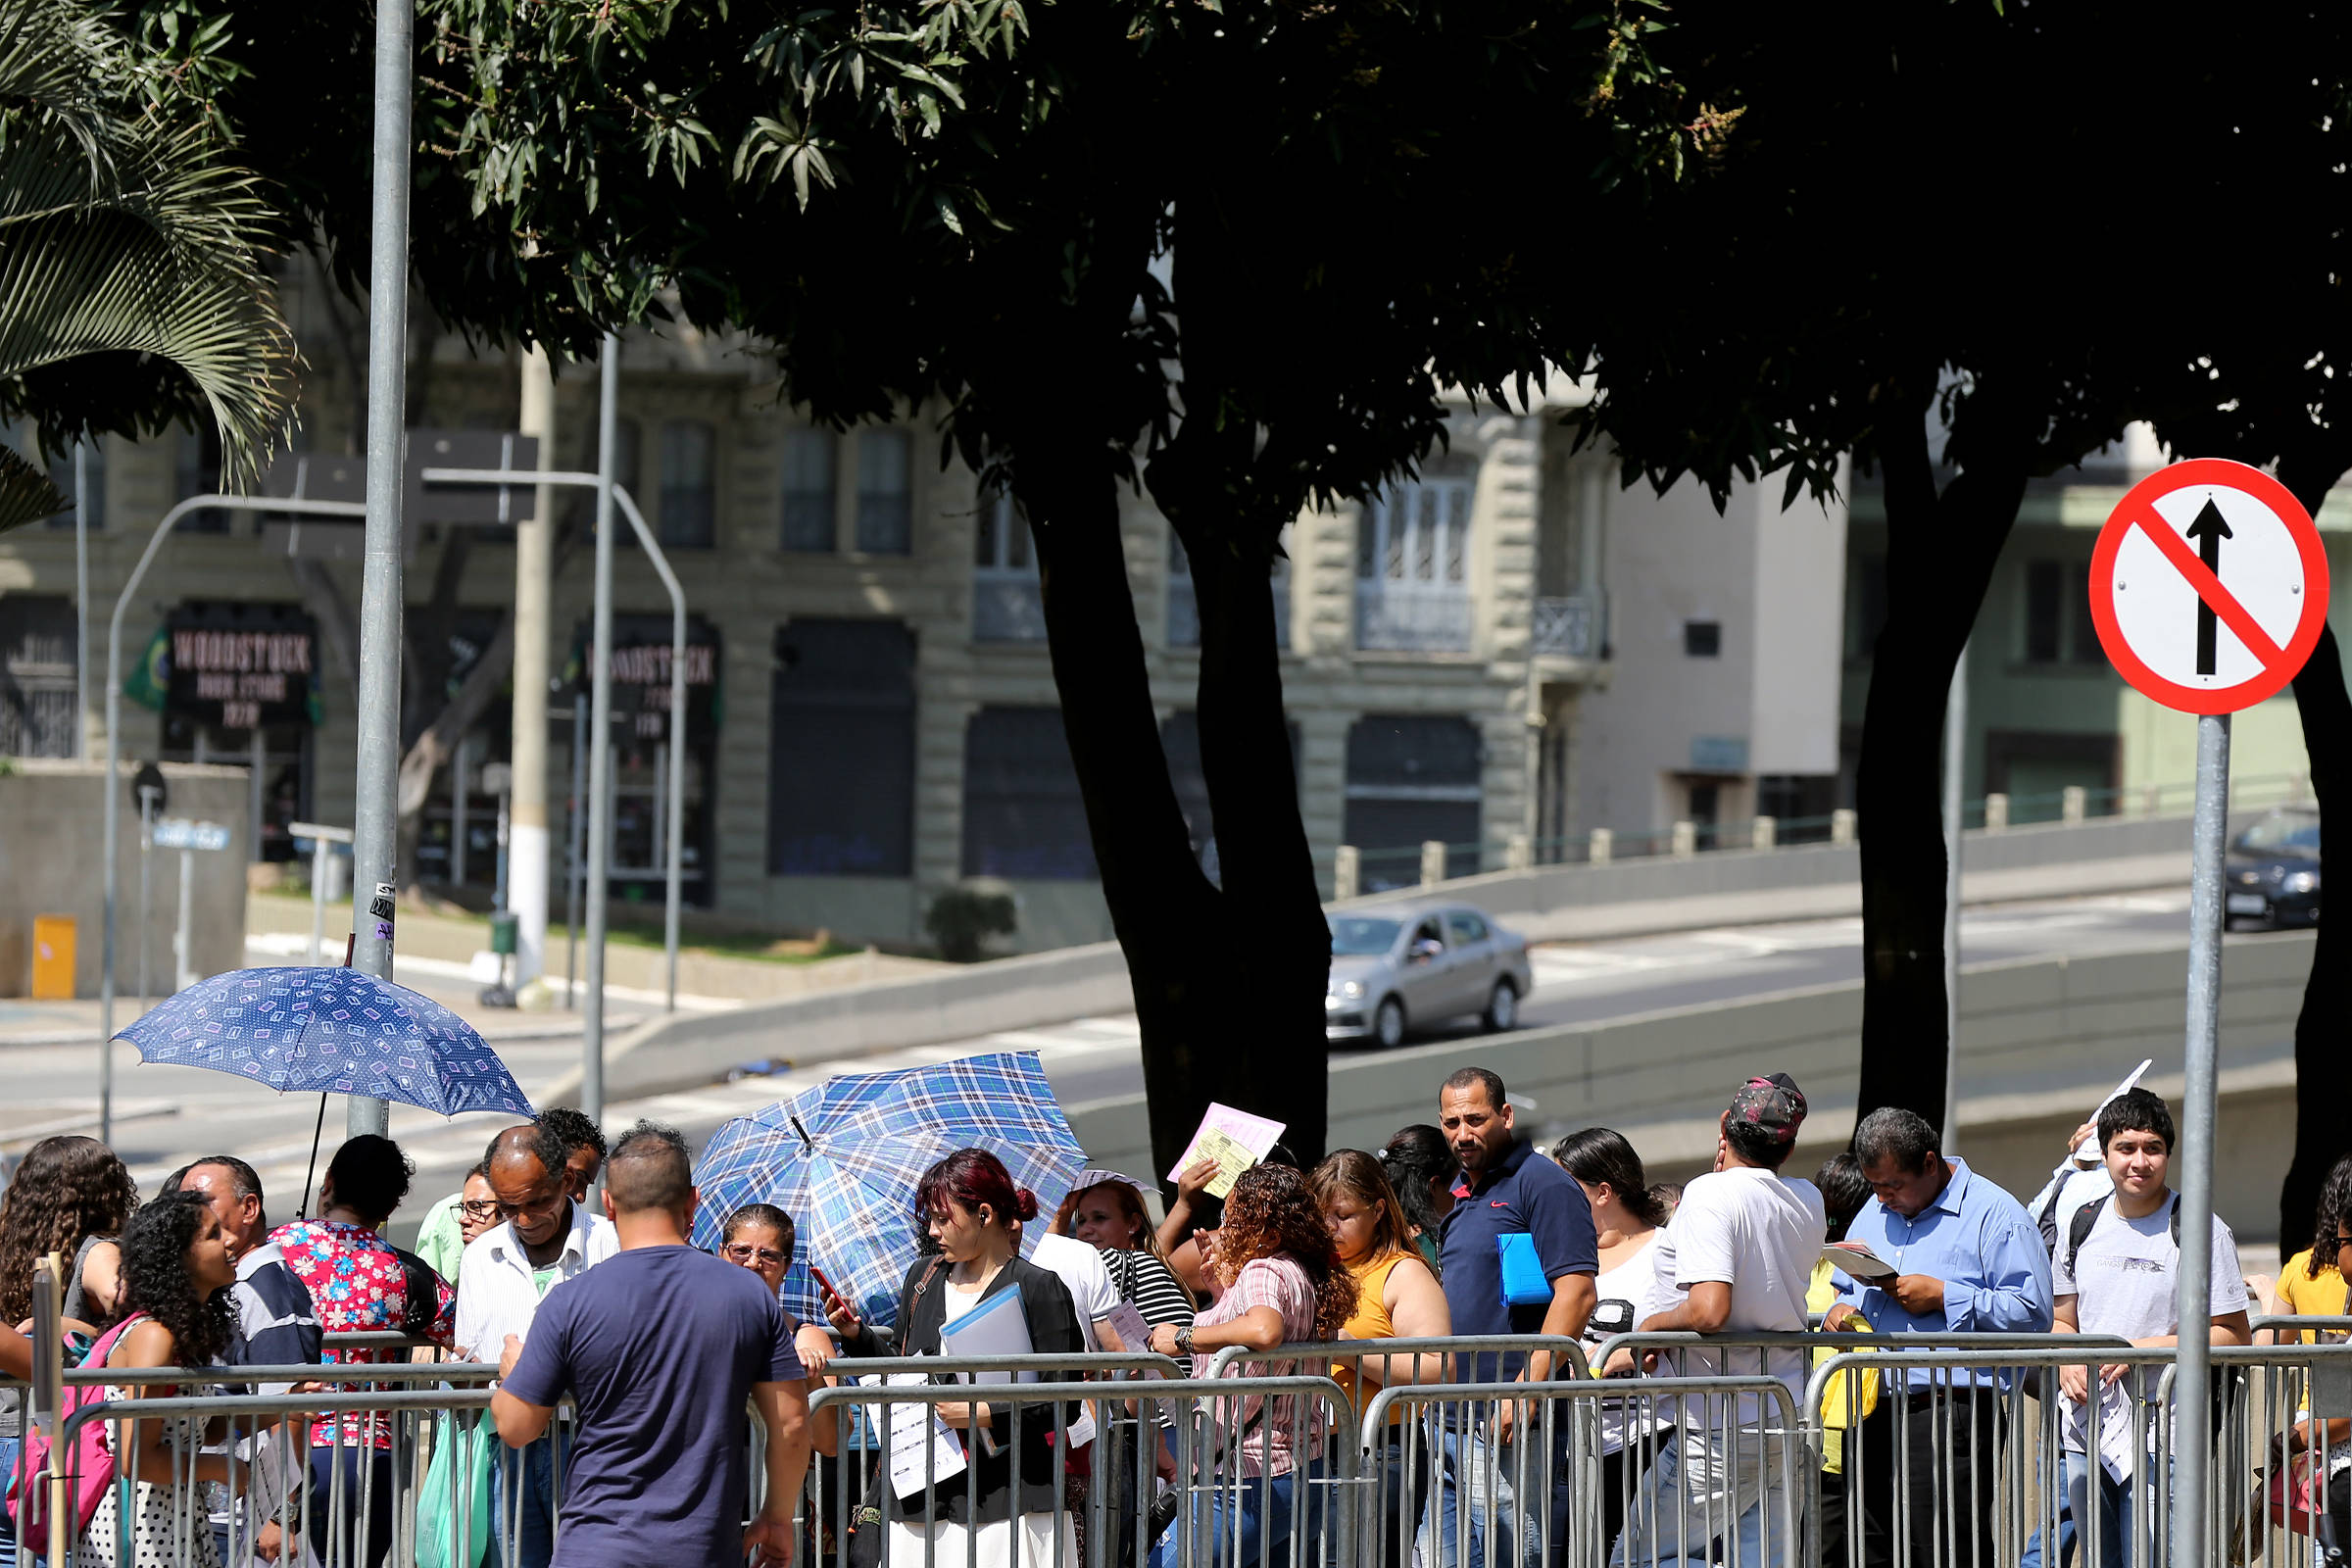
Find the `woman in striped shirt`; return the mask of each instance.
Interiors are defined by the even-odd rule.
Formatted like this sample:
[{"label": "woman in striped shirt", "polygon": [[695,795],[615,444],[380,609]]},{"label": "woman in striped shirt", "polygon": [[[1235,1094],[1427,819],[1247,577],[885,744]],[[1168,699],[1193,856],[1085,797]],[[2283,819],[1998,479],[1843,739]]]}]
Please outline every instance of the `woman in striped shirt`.
[{"label": "woman in striped shirt", "polygon": [[1100,1178],[1073,1190],[1057,1213],[1053,1232],[1085,1241],[1101,1250],[1114,1286],[1135,1306],[1149,1325],[1188,1325],[1194,1320],[1198,1304],[1173,1271],[1151,1224],[1141,1193],[1130,1180],[1105,1172],[1089,1172],[1081,1179]]}]

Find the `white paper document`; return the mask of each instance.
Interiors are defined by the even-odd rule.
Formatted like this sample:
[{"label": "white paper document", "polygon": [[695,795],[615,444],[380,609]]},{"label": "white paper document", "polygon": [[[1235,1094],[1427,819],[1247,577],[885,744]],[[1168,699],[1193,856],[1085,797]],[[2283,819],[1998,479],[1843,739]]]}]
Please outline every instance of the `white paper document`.
[{"label": "white paper document", "polygon": [[1871,1250],[1866,1245],[1855,1243],[1838,1243],[1825,1246],[1820,1256],[1854,1281],[1866,1284],[1880,1284],[1890,1282],[1898,1277],[1900,1271]]},{"label": "white paper document", "polygon": [[[966,1467],[963,1449],[954,1434],[937,1415],[935,1406],[902,1404],[886,1407],[889,1423],[890,1468],[894,1494],[903,1499],[962,1473]],[[892,1374],[880,1382],[889,1387],[927,1387],[930,1378],[920,1373]],[[877,1380],[869,1378],[861,1381],[871,1384]]]},{"label": "white paper document", "polygon": [[1150,1327],[1134,1303],[1122,1299],[1102,1320],[1117,1338],[1124,1352],[1132,1355],[1150,1352]]}]

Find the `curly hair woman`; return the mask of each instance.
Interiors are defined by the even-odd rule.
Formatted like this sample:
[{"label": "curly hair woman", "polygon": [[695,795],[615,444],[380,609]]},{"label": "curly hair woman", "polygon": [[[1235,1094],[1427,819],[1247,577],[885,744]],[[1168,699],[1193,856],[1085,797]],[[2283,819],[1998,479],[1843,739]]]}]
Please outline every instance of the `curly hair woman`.
[{"label": "curly hair woman", "polygon": [[20,1163],[0,1204],[0,1320],[13,1324],[29,1315],[32,1270],[37,1259],[54,1250],[72,1259],[66,1290],[65,1315],[103,1328],[113,1324],[120,1307],[120,1255],[116,1241],[138,1204],[138,1195],[124,1164],[105,1144],[84,1136],[58,1136],[37,1142]]},{"label": "curly hair woman", "polygon": [[[91,1350],[109,1370],[217,1365],[230,1348],[234,1329],[229,1293],[236,1274],[218,1219],[198,1193],[174,1193],[137,1211],[122,1238],[124,1322]],[[77,1568],[130,1568],[133,1564],[167,1563],[211,1568],[219,1562],[219,1550],[205,1511],[186,1507],[184,1488],[191,1482],[233,1484],[226,1455],[199,1452],[204,1441],[201,1417],[171,1417],[116,1422],[110,1438],[120,1470],[136,1481],[125,1558],[119,1512],[122,1488],[109,1486],[75,1549]],[[213,1394],[212,1386],[151,1385],[107,1386],[103,1397],[113,1400]]]},{"label": "curly hair woman", "polygon": [[[1231,1190],[1208,1263],[1226,1290],[1192,1328],[1154,1327],[1151,1347],[1159,1353],[1192,1355],[1195,1376],[1205,1376],[1214,1351],[1231,1346],[1266,1352],[1287,1344],[1333,1341],[1357,1308],[1358,1284],[1339,1260],[1330,1228],[1304,1176],[1288,1166],[1258,1164],[1244,1172]],[[1230,1427],[1237,1465],[1226,1474],[1242,1484],[1196,1498],[1191,1537],[1196,1558],[1204,1544],[1217,1565],[1272,1561],[1285,1554],[1294,1525],[1294,1493],[1298,1465],[1305,1464],[1310,1483],[1322,1471],[1321,1437],[1309,1408],[1298,1396],[1246,1397],[1219,1415]],[[1152,1568],[1175,1568],[1184,1532],[1171,1529],[1155,1545]],[[1302,1526],[1311,1536],[1321,1533],[1321,1492],[1309,1486]],[[1239,1376],[1285,1375],[1291,1366],[1239,1363]]]}]

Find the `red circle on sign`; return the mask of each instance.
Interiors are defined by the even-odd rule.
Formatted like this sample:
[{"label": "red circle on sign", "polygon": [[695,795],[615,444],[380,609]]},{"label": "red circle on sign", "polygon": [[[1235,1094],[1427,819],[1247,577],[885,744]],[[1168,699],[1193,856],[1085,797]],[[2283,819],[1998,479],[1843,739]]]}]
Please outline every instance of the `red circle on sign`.
[{"label": "red circle on sign", "polygon": [[[2282,691],[2306,662],[2326,626],[2329,582],[2327,558],[2316,525],[2302,504],[2278,480],[2255,467],[2231,460],[2194,459],[2171,465],[2133,485],[2111,514],[2096,543],[2090,571],[2089,606],[2100,643],[2115,667],[2134,689],[2169,708],[2201,714],[2229,713],[2253,706]],[[2113,607],[2113,572],[2121,544],[2158,498],[2193,485],[2240,490],[2273,512],[2286,527],[2297,548],[2303,570],[2303,604],[2297,627],[2276,662],[2265,662],[2261,674],[2232,686],[2209,688],[2180,685],[2152,670],[2133,651],[2121,632]]]}]

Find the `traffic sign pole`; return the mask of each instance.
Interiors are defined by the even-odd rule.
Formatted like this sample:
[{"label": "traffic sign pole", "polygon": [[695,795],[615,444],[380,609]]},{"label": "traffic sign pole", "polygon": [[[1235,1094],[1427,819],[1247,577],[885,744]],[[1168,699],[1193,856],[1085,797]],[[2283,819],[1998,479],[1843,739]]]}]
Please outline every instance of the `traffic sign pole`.
[{"label": "traffic sign pole", "polygon": [[2180,1171],[2180,1235],[2178,1320],[2177,1409],[2193,1413],[2175,1430],[2194,1433],[2191,1441],[2175,1445],[2175,1515],[2173,1526],[2176,1554],[2187,1561],[2203,1561],[2210,1446],[2201,1437],[2211,1376],[2210,1360],[2212,1195],[2216,1123],[2218,1023],[2230,736],[2229,714],[2208,714],[2198,717],[2185,1043],[2185,1074],[2180,1130],[2185,1156]]},{"label": "traffic sign pole", "polygon": [[2175,1408],[2189,1413],[2177,1430],[2200,1435],[2174,1446],[2173,1539],[2184,1561],[2206,1561],[2211,1448],[2200,1436],[2211,1386],[2212,1253],[2218,1038],[2231,713],[2275,696],[2295,677],[2325,629],[2329,587],[2327,557],[2309,513],[2275,477],[2242,464],[2203,458],[2171,465],[2132,487],[2110,516],[2093,552],[2089,609],[2104,651],[2131,686],[2164,706],[2199,715],[2184,1042],[2184,1086],[2174,1163],[2180,1207]]}]

